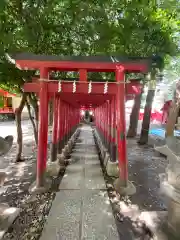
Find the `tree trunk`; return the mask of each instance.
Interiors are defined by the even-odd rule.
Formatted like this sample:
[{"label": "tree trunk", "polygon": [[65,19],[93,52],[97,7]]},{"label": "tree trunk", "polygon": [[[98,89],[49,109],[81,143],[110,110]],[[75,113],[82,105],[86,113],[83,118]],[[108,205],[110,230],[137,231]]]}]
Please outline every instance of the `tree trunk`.
[{"label": "tree trunk", "polygon": [[22,112],[25,105],[26,101],[27,94],[23,92],[21,100],[19,107],[20,108],[17,108],[15,112],[15,116],[17,131],[17,147],[16,162],[25,161],[22,158],[22,153],[23,137],[22,133],[21,118]]},{"label": "tree trunk", "polygon": [[170,109],[168,118],[166,126],[166,138],[169,137],[173,137],[174,135],[174,131],[177,118],[179,111],[180,105],[174,102],[173,102]]},{"label": "tree trunk", "polygon": [[130,119],[130,123],[127,135],[128,138],[132,138],[136,136],[137,132],[138,123],[139,117],[140,108],[142,95],[143,94],[143,90],[142,89],[141,93],[135,96],[134,104],[131,112]]},{"label": "tree trunk", "polygon": [[29,117],[31,121],[33,128],[34,136],[36,144],[37,146],[38,142],[38,134],[35,122],[34,121],[33,117],[31,113],[30,104],[29,105],[28,101],[26,101],[26,105],[28,110]]},{"label": "tree trunk", "polygon": [[37,104],[34,109],[35,114],[35,118],[37,133],[37,137],[38,139],[38,135],[39,121],[39,109],[38,104]]},{"label": "tree trunk", "polygon": [[37,98],[35,95],[36,94],[30,94],[29,97],[30,105],[33,107],[35,115],[35,119],[37,134],[36,132],[37,138],[38,140],[38,126],[39,120],[38,122],[39,115],[38,117],[39,113],[39,110]]},{"label": "tree trunk", "polygon": [[152,105],[155,93],[155,90],[153,89],[149,89],[151,90],[148,90],[147,98],[146,99],[146,103],[145,107],[143,120],[142,125],[141,133],[140,138],[138,142],[141,145],[143,145],[147,143],[148,142],[149,128],[150,124],[151,116]]}]

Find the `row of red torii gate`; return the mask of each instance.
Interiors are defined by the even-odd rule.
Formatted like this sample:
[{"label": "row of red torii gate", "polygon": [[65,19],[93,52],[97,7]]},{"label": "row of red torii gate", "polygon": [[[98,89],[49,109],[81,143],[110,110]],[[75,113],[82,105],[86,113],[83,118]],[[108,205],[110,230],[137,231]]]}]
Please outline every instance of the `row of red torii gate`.
[{"label": "row of red torii gate", "polygon": [[[96,128],[102,140],[109,151],[112,161],[118,160],[119,166],[119,178],[122,185],[127,186],[128,178],[128,167],[126,137],[125,108],[125,101],[132,98],[141,91],[141,86],[140,82],[133,80],[127,83],[125,80],[125,73],[140,72],[146,74],[149,72],[152,66],[152,60],[149,58],[131,58],[94,56],[80,57],[70,57],[48,56],[23,53],[11,56],[17,67],[24,70],[39,70],[40,74],[40,78],[24,84],[24,91],[38,94],[39,100],[39,125],[38,142],[37,169],[36,188],[44,187],[44,175],[46,171],[47,158],[48,120],[48,101],[53,98],[53,125],[52,136],[51,161],[56,161],[57,157],[57,153],[60,153],[70,137],[77,127],[81,119],[80,112],[81,108],[89,109],[93,109],[94,113],[95,123]],[[62,79],[58,80],[49,79],[49,75],[51,71],[57,71],[70,72],[74,71],[79,73],[79,81],[66,81]],[[114,82],[102,81],[88,81],[88,72],[113,72],[115,76]]]}]

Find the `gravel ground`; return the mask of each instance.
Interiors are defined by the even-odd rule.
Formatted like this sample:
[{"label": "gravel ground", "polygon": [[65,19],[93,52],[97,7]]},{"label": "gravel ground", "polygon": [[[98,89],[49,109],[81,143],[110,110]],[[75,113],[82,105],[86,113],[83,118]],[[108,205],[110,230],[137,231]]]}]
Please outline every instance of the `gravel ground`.
[{"label": "gravel ground", "polygon": [[160,185],[159,174],[164,173],[168,163],[167,159],[163,156],[157,155],[152,147],[147,145],[143,146],[136,145],[136,139],[128,140],[128,149],[129,171],[129,179],[136,185],[137,192],[132,198],[133,203],[137,203],[141,210],[152,211],[159,211],[166,210],[165,202],[163,198],[160,193]]},{"label": "gravel ground", "polygon": [[[6,192],[0,196],[0,202],[5,202],[12,206],[20,208],[20,214],[4,237],[4,240],[10,240],[8,239],[19,240],[32,240],[39,239],[45,222],[55,195],[56,190],[57,190],[64,173],[64,169],[60,171],[59,176],[55,178],[51,178],[52,182],[52,186],[49,192],[44,194],[33,196],[29,194],[28,190],[31,184],[35,181],[36,171],[36,152],[34,148],[33,155],[27,158],[25,162],[16,164],[10,163],[9,169],[10,173],[8,178],[4,185],[5,189],[7,187]],[[27,147],[25,144],[24,148],[29,148],[29,143]]]},{"label": "gravel ground", "polygon": [[[38,239],[40,235],[45,221],[51,206],[53,200],[55,196],[55,191],[56,186],[58,186],[64,172],[60,172],[59,176],[56,180],[52,178],[53,186],[54,186],[49,193],[44,194],[33,197],[29,194],[28,190],[30,185],[35,181],[36,173],[36,148],[34,143],[34,139],[31,124],[29,121],[23,121],[22,123],[24,144],[23,147],[23,151],[25,158],[25,162],[17,163],[13,163],[15,158],[16,152],[16,145],[14,144],[10,152],[4,157],[0,157],[1,171],[5,171],[8,175],[3,187],[1,188],[0,195],[0,202],[3,203],[4,202],[9,204],[9,206],[16,207],[20,208],[20,214],[4,237],[3,239],[6,240],[12,239],[15,240]],[[14,143],[17,137],[16,132],[16,127],[14,122],[4,122],[0,124],[1,136],[5,137],[6,135],[11,134],[14,136]]]}]

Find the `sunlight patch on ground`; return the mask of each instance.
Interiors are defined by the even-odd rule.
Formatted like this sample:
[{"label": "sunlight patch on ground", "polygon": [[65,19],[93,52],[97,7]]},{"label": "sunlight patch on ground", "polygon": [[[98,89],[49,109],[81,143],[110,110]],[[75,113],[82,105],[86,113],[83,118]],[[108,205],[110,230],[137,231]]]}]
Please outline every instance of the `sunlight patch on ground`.
[{"label": "sunlight patch on ground", "polygon": [[[114,193],[117,194],[111,197],[110,196],[110,200],[115,206],[116,216],[118,221],[122,222],[126,219],[129,219],[135,232],[140,232],[145,229],[148,228],[149,230],[149,234],[154,236],[155,237],[155,235],[159,230],[162,223],[162,215],[163,217],[163,221],[165,218],[167,213],[165,212],[157,211],[159,212],[153,211],[144,211],[140,210],[138,205],[136,204],[132,204],[132,203],[128,196],[120,198],[120,194]],[[156,238],[152,238],[155,239],[157,239]]]},{"label": "sunlight patch on ground", "polygon": [[22,177],[23,176],[25,171],[25,167],[27,167],[27,164],[26,163],[22,163],[18,165],[17,164],[16,170],[17,168],[17,171],[15,175],[15,177]]},{"label": "sunlight patch on ground", "polygon": [[[17,133],[15,121],[12,121],[8,122],[4,122],[0,123],[1,135],[1,137],[6,137],[8,135],[12,135],[14,138],[14,142],[18,141],[17,140]],[[23,139],[26,139],[28,141],[31,137],[31,141],[33,139],[34,141],[33,136],[33,131],[32,126],[30,122],[31,121],[24,120],[26,121],[22,121],[22,125]]]},{"label": "sunlight patch on ground", "polygon": [[5,215],[7,215],[12,214],[16,212],[16,208],[11,208],[13,207],[6,209],[5,210],[3,213]]}]

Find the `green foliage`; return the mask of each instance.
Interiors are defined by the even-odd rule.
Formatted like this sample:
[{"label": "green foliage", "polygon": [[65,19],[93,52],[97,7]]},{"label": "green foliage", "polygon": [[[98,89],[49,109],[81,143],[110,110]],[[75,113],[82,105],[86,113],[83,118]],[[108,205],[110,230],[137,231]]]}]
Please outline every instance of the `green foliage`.
[{"label": "green foliage", "polygon": [[[5,53],[24,52],[32,52],[38,54],[61,55],[108,55],[112,54],[130,56],[156,56],[160,54],[161,58],[157,59],[160,68],[163,68],[163,59],[168,55],[173,55],[178,54],[178,38],[176,33],[179,32],[179,8],[172,8],[177,5],[177,1],[172,1],[170,6],[167,1],[163,1],[160,7],[155,5],[153,0],[149,1],[145,0],[141,2],[137,0],[130,1],[114,0],[94,1],[66,0],[62,1],[54,0],[27,0],[9,1],[1,0],[0,7],[0,27],[1,31],[0,54],[0,79],[1,85],[3,84],[17,92],[21,92],[23,83],[31,78],[36,72],[20,71],[7,61],[5,57]],[[99,75],[92,73],[93,76],[98,79]]]},{"label": "green foliage", "polygon": [[1,109],[4,105],[3,97],[1,95],[0,97],[0,107]]},{"label": "green foliage", "polygon": [[175,57],[173,58],[169,58],[169,64],[167,64],[164,70],[164,80],[167,82],[172,82],[179,79],[180,75],[180,59],[179,57]]}]

